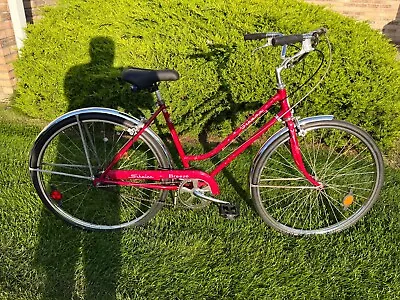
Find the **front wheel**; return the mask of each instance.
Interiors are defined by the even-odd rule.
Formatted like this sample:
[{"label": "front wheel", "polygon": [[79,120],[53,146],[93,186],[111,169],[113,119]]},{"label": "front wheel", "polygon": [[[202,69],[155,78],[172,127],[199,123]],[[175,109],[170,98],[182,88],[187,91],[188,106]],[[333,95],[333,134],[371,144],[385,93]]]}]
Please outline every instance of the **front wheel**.
[{"label": "front wheel", "polygon": [[[102,173],[116,154],[132,137],[131,129],[136,125],[121,117],[97,113],[91,113],[70,117],[50,127],[37,141],[31,153],[30,165],[31,169],[31,175],[35,189],[46,207],[56,215],[72,225],[91,230],[112,230],[144,224],[152,218],[160,209],[168,194],[166,191],[113,184],[95,186],[92,181]],[[129,170],[147,170],[164,169],[169,167],[169,161],[161,146],[146,130],[126,153],[121,158],[114,169]]]},{"label": "front wheel", "polygon": [[372,139],[366,132],[355,126],[344,121],[333,120],[310,123],[302,126],[306,135],[298,137],[304,163],[309,173],[324,185],[322,189],[311,185],[296,167],[291,154],[288,132],[276,139],[266,150],[253,168],[254,172],[251,176],[251,190],[256,210],[265,222],[274,228],[284,233],[294,235],[324,234],[340,231],[351,226],[367,213],[377,199],[384,180],[384,169],[382,156],[378,148]]}]

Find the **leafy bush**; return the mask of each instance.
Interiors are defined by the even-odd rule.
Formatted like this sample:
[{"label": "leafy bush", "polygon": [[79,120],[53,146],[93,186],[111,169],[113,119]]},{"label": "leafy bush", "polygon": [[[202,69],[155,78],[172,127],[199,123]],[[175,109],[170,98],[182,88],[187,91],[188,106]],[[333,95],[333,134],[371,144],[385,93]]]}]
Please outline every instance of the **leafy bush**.
[{"label": "leafy bush", "polygon": [[[319,114],[334,114],[337,118],[360,124],[387,148],[399,135],[400,113],[400,64],[395,59],[396,51],[381,34],[373,30],[365,23],[360,23],[319,7],[293,0],[264,1],[260,0],[181,0],[172,1],[150,0],[135,2],[124,0],[95,1],[63,0],[56,7],[47,9],[44,18],[36,24],[28,26],[26,42],[16,68],[19,80],[15,105],[29,115],[49,120],[73,108],[88,106],[108,106],[136,114],[140,111],[146,114],[151,110],[152,98],[144,93],[132,95],[128,86],[117,79],[122,67],[127,66],[162,69],[169,68],[177,70],[182,77],[178,82],[162,83],[161,90],[171,108],[178,130],[196,134],[205,129],[226,133],[270,96],[274,93],[275,85],[274,67],[280,62],[278,48],[268,48],[253,54],[252,50],[261,42],[243,42],[244,33],[278,31],[286,34],[305,32],[324,26],[329,28],[329,36],[333,46],[333,60],[330,73],[321,85],[297,109],[300,116]],[[289,89],[298,86],[300,66],[284,75]],[[311,74],[318,66],[319,60],[315,52],[306,60],[305,73]],[[307,85],[308,89],[321,78],[321,72]],[[321,49],[326,53],[326,44],[321,43]],[[292,104],[299,97],[292,97]]]}]

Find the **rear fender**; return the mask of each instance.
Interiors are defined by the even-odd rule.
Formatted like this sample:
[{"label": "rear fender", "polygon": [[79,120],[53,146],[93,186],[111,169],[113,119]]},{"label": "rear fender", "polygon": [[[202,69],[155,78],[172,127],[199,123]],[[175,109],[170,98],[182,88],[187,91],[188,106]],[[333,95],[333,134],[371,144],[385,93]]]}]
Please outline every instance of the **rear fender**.
[{"label": "rear fender", "polygon": [[[120,112],[116,110],[108,108],[96,107],[92,107],[88,108],[84,108],[75,110],[67,113],[61,116],[54,120],[45,127],[40,133],[36,139],[35,145],[52,127],[65,120],[69,118],[74,116],[88,114],[97,113],[111,115],[115,116],[120,117],[133,124],[139,126],[144,124],[140,120],[125,113]],[[164,143],[158,135],[151,129],[147,127],[146,131],[155,141],[162,149],[168,160],[169,167],[172,168],[174,167],[174,163],[171,155],[169,151]],[[35,167],[31,165],[31,158],[30,161],[30,168]]]}]

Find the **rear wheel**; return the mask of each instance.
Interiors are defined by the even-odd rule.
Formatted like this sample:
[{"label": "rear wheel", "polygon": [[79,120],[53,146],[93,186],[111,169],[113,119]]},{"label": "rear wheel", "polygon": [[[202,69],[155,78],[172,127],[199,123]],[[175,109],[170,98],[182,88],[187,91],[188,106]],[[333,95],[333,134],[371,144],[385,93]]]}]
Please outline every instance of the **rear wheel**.
[{"label": "rear wheel", "polygon": [[268,147],[254,168],[251,180],[251,189],[256,209],[264,221],[274,228],[284,233],[295,235],[322,234],[340,231],[352,225],[365,215],[377,199],[384,180],[384,169],[382,156],[378,148],[372,139],[366,132],[355,126],[343,121],[332,120],[312,123],[303,126],[305,136],[298,136],[301,151],[306,168],[311,175],[324,185],[323,189],[319,189],[311,185],[298,170],[292,158],[289,143],[289,133],[282,135]]},{"label": "rear wheel", "polygon": [[[93,183],[93,177],[97,177],[102,173],[114,156],[131,137],[130,130],[134,125],[122,118],[115,116],[103,114],[81,114],[78,121],[76,116],[71,117],[49,128],[36,144],[31,153],[31,174],[34,186],[44,204],[55,214],[66,222],[79,227],[92,230],[107,230],[120,229],[125,227],[144,224],[154,216],[160,209],[167,196],[168,192],[159,190],[125,186],[111,185],[95,187]],[[169,167],[169,162],[161,147],[151,136],[148,132],[144,132],[113,169],[121,169],[152,170]]]}]

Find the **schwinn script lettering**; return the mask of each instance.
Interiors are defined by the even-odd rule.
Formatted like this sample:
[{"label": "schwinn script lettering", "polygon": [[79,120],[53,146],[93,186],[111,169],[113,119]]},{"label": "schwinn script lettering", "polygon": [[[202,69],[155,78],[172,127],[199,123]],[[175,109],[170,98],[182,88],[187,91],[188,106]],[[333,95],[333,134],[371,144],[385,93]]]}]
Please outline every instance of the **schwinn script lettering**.
[{"label": "schwinn script lettering", "polygon": [[153,179],[154,177],[150,175],[143,175],[133,174],[128,178],[135,179]]},{"label": "schwinn script lettering", "polygon": [[240,129],[243,130],[252,123],[252,122],[266,112],[262,110],[263,111],[260,111],[254,114],[253,116],[240,126]]}]

